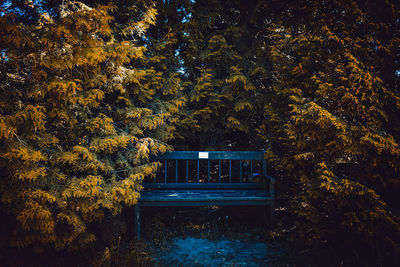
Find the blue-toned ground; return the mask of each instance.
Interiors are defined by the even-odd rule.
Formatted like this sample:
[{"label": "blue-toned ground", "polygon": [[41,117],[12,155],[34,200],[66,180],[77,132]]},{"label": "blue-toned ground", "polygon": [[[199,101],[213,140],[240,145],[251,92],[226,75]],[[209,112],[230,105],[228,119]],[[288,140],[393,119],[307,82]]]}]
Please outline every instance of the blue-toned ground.
[{"label": "blue-toned ground", "polygon": [[146,243],[150,248],[152,258],[155,266],[283,266],[275,263],[280,263],[286,249],[282,245],[271,238],[267,212],[261,207],[226,207],[208,206],[206,207],[149,207],[143,209],[143,236]]},{"label": "blue-toned ground", "polygon": [[188,237],[186,238],[175,238],[172,246],[167,250],[159,251],[155,261],[164,266],[268,266],[269,259],[274,255],[280,252],[264,243],[254,240],[247,239],[246,241],[221,239],[219,240],[212,240],[201,238]]}]

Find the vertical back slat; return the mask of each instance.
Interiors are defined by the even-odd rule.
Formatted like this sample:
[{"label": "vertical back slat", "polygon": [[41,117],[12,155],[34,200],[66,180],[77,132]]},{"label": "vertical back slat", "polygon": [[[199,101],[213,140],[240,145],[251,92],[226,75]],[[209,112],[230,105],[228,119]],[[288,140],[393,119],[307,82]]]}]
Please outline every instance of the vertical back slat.
[{"label": "vertical back slat", "polygon": [[188,184],[188,175],[189,177],[188,173],[189,174],[188,168],[189,168],[188,164],[188,160],[186,160],[186,181]]},{"label": "vertical back slat", "polygon": [[[259,173],[259,170],[265,177],[267,174],[267,161],[259,154],[239,154],[242,152],[233,152],[228,151],[224,152],[217,152],[221,154],[212,154],[207,158],[207,179],[204,173],[203,174],[202,182],[231,183],[235,182],[242,183],[252,181],[254,173]],[[189,161],[198,154],[192,156],[195,152],[190,152],[181,154],[177,153],[166,157],[160,160],[164,162],[164,183],[173,182],[173,180],[168,180],[168,173],[173,170],[173,165],[172,161],[175,161],[175,183],[184,182],[189,183],[189,177],[190,173],[194,172],[193,167],[189,170]],[[224,180],[222,170],[223,161],[229,161],[229,182]],[[200,169],[201,165],[201,160],[200,156],[192,160],[197,160],[197,183],[200,183],[200,177],[201,173]],[[218,174],[214,173],[217,177],[211,178],[211,165],[218,160]],[[178,165],[180,160],[182,161],[186,161],[186,167]],[[179,167],[181,172],[185,172],[185,174],[181,173],[182,179],[179,181]],[[192,182],[196,182],[195,176],[192,177]],[[237,160],[240,165],[238,166],[234,165]],[[237,171],[240,171],[239,175],[237,175]],[[182,170],[186,168],[186,171]],[[170,176],[173,176],[171,172]]]},{"label": "vertical back slat", "polygon": [[232,180],[232,160],[229,160],[229,181],[231,184]]},{"label": "vertical back slat", "polygon": [[252,179],[253,175],[253,160],[251,160],[250,163],[250,168],[251,166],[250,173],[250,179]]},{"label": "vertical back slat", "polygon": [[178,183],[178,160],[175,161],[176,169],[175,175],[176,177],[176,183]]},{"label": "vertical back slat", "polygon": [[210,183],[210,160],[209,159],[207,160],[208,164],[208,183]]},{"label": "vertical back slat", "polygon": [[262,172],[264,176],[267,176],[267,164],[266,159],[263,159],[262,165],[263,164],[262,168]]},{"label": "vertical back slat", "polygon": [[219,173],[218,177],[219,184],[221,181],[221,160],[218,160],[218,165],[219,163],[218,168],[218,175]]},{"label": "vertical back slat", "polygon": [[200,171],[199,173],[200,165],[200,160],[197,160],[197,182],[199,182],[199,177]]},{"label": "vertical back slat", "polygon": [[165,180],[164,178],[164,183],[167,183],[167,166],[168,168],[167,164],[167,160],[165,160],[164,165],[164,174],[165,178],[164,176]]},{"label": "vertical back slat", "polygon": [[243,169],[242,165],[243,167],[243,162],[244,161],[240,160],[240,183],[242,183],[243,177],[243,170],[241,169]]}]

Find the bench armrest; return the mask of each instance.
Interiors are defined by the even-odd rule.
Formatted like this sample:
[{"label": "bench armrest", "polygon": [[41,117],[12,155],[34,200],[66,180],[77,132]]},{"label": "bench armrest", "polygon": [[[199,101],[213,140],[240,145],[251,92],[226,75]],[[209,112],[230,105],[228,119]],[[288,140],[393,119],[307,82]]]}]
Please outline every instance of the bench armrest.
[{"label": "bench armrest", "polygon": [[268,176],[264,176],[269,180],[270,180],[271,183],[275,183],[276,179],[275,181],[275,178],[272,177],[267,175]]}]

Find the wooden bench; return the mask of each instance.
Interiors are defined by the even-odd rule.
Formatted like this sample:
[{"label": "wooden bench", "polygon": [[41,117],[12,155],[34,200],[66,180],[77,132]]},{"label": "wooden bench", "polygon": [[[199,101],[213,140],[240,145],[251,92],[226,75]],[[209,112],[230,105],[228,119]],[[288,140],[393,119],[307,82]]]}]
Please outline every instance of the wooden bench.
[{"label": "wooden bench", "polygon": [[235,206],[242,205],[246,206],[263,205],[269,205],[271,226],[274,222],[274,187],[275,179],[267,175],[267,166],[263,151],[173,151],[161,155],[154,159],[163,163],[163,171],[151,181],[144,181],[140,199],[135,208],[135,225],[137,238],[140,238],[140,207],[145,206]]}]

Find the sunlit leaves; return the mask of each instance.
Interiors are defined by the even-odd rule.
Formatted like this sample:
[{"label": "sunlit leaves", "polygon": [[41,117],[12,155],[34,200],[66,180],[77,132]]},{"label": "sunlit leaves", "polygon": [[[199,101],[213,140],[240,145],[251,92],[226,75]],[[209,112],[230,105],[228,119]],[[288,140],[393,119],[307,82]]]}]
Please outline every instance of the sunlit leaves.
[{"label": "sunlit leaves", "polygon": [[110,13],[118,8],[113,5],[101,5],[91,6],[78,2],[65,1],[59,8],[60,13],[56,16],[45,13],[41,14],[38,23],[12,24],[11,15],[1,16],[0,30],[15,37],[2,39],[1,46],[8,59],[0,62],[6,71],[0,88],[4,98],[0,99],[2,114],[0,118],[1,162],[6,177],[0,181],[2,201],[9,213],[17,219],[12,245],[23,247],[31,245],[73,249],[84,247],[95,241],[96,237],[92,232],[93,225],[103,219],[106,213],[117,215],[125,207],[135,205],[139,199],[142,179],[146,176],[152,176],[160,165],[149,163],[150,155],[164,152],[172,148],[165,142],[174,137],[176,117],[186,101],[181,92],[181,80],[176,72],[164,73],[165,68],[160,69],[147,60],[146,47],[138,44],[136,37],[142,36],[148,28],[155,23],[157,11],[151,3],[142,10],[134,4],[128,8],[133,12],[130,21],[123,25],[116,24]]}]

